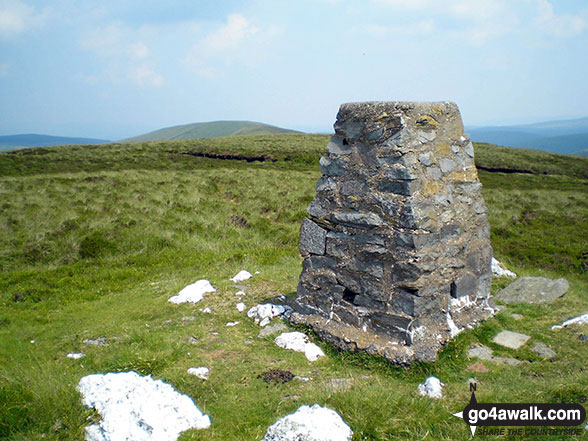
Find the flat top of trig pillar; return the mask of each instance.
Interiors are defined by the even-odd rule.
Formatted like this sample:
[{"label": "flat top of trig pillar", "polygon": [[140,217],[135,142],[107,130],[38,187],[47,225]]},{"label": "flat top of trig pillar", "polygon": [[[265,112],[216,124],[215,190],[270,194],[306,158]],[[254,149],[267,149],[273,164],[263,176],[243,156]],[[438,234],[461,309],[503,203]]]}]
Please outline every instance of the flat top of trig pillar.
[{"label": "flat top of trig pillar", "polygon": [[355,102],[345,103],[340,106],[339,114],[367,114],[387,112],[398,113],[426,114],[435,113],[454,113],[459,114],[458,106],[455,103],[446,101],[433,102],[389,101],[369,101],[367,102]]}]

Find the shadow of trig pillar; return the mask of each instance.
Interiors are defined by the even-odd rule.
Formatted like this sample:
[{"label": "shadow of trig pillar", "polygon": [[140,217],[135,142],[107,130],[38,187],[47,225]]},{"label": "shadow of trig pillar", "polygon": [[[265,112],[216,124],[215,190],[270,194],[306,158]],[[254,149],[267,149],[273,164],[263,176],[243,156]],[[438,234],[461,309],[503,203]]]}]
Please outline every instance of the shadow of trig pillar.
[{"label": "shadow of trig pillar", "polygon": [[494,313],[489,304],[492,253],[488,220],[475,165],[473,144],[465,137],[460,114],[456,104],[445,102],[366,102],[343,104],[338,112],[334,135],[328,145],[328,154],[320,159],[322,176],[317,183],[315,197],[307,210],[310,217],[303,220],[300,233],[300,250],[304,259],[292,321],[309,326],[320,336],[340,349],[361,351],[382,356],[394,363],[406,365],[416,361],[434,361],[443,345],[463,329],[469,328]]}]

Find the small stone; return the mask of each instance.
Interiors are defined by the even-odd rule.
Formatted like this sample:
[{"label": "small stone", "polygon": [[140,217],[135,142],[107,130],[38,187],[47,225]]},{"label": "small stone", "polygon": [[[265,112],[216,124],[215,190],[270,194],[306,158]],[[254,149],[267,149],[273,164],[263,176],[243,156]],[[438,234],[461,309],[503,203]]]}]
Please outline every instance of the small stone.
[{"label": "small stone", "polygon": [[519,321],[523,319],[524,317],[523,315],[515,313],[512,313],[511,316],[513,319]]},{"label": "small stone", "polygon": [[541,342],[535,342],[535,343],[531,349],[531,351],[543,358],[546,359],[550,359],[556,356],[557,354],[554,350],[547,345]]},{"label": "small stone", "polygon": [[195,317],[193,316],[186,316],[181,318],[182,322],[186,323],[191,322],[195,320]]},{"label": "small stone", "polygon": [[490,361],[491,361],[493,357],[493,353],[492,349],[486,346],[482,345],[478,346],[472,347],[468,350],[468,357],[471,358],[479,358],[483,360]]},{"label": "small stone", "polygon": [[87,345],[98,346],[103,346],[108,344],[108,342],[107,338],[103,337],[99,337],[95,339],[85,339],[84,338],[83,343]]},{"label": "small stone", "polygon": [[215,292],[216,290],[207,279],[201,279],[194,283],[189,285],[184,288],[176,295],[168,299],[169,302],[177,304],[189,302],[192,303],[197,303],[203,299],[203,294],[208,293]]},{"label": "small stone", "polygon": [[234,322],[228,322],[226,325],[226,327],[233,327],[238,325],[239,323],[240,325],[240,321],[236,321]]},{"label": "small stone", "polygon": [[328,389],[335,393],[339,392],[343,392],[349,390],[353,385],[355,381],[351,378],[333,378],[328,381],[327,386]]},{"label": "small stone", "polygon": [[67,359],[68,358],[76,360],[79,359],[86,356],[85,355],[84,353],[68,353],[67,355]]},{"label": "small stone", "polygon": [[264,327],[258,334],[258,338],[264,338],[273,334],[287,330],[287,326],[282,323],[276,323],[276,324]]},{"label": "small stone", "polygon": [[192,367],[187,370],[188,374],[194,375],[202,379],[203,380],[208,380],[210,371],[211,370],[207,367]]},{"label": "small stone", "polygon": [[246,295],[246,292],[242,290],[240,290],[236,292],[235,295],[239,296],[243,296]]},{"label": "small stone", "polygon": [[588,324],[588,313],[582,315],[568,320],[564,322],[560,325],[554,325],[550,328],[553,330],[558,329],[572,325],[577,325]]},{"label": "small stone", "polygon": [[568,291],[569,285],[568,281],[562,278],[554,280],[541,277],[521,277],[505,288],[496,294],[495,298],[506,304],[523,303],[528,303],[532,304],[543,303],[550,303],[562,296]]},{"label": "small stone", "polygon": [[427,378],[423,384],[419,384],[418,391],[421,396],[427,396],[431,398],[441,399],[443,394],[442,389],[444,385],[437,377],[432,376]]},{"label": "small stone", "polygon": [[512,366],[516,366],[521,364],[522,362],[521,361],[511,357],[493,357],[491,361],[495,363],[502,364],[504,364]]},{"label": "small stone", "polygon": [[506,330],[503,330],[496,335],[492,341],[497,344],[511,349],[517,349],[524,345],[531,337],[527,335]]},{"label": "small stone", "polygon": [[230,279],[232,282],[237,283],[247,280],[252,277],[252,274],[245,270],[241,270],[240,272],[236,274],[233,278]]},{"label": "small stone", "polygon": [[259,322],[259,326],[261,327],[265,327],[265,326],[269,325],[270,321],[271,321],[269,317],[265,317]]},{"label": "small stone", "polygon": [[299,381],[306,382],[310,381],[313,379],[309,377],[295,376],[294,375],[294,379]]},{"label": "small stone", "polygon": [[353,434],[352,430],[334,410],[322,407],[317,404],[311,407],[306,405],[301,406],[296,412],[280,419],[276,423],[269,427],[263,441],[294,441],[298,440],[319,441],[350,441]]},{"label": "small stone", "polygon": [[513,272],[503,267],[503,266],[499,261],[494,258],[492,258],[491,263],[491,269],[494,277],[503,277],[515,278],[517,277],[516,273]]},{"label": "small stone", "polygon": [[202,308],[202,312],[207,314],[211,314],[212,312],[211,308],[207,307],[203,309]]},{"label": "small stone", "polygon": [[588,335],[582,334],[579,335],[579,340],[583,342],[588,340]]},{"label": "small stone", "polygon": [[192,336],[189,336],[188,338],[188,342],[192,344],[196,344],[200,342],[199,341],[196,337]]},{"label": "small stone", "polygon": [[489,372],[489,369],[485,365],[480,362],[476,362],[467,367],[467,370],[474,372],[483,373]]},{"label": "small stone", "polygon": [[309,361],[316,361],[319,357],[324,356],[323,352],[318,346],[313,343],[310,343],[308,337],[304,334],[297,331],[280,334],[275,340],[276,345],[288,350],[293,350],[299,352],[303,352]]},{"label": "small stone", "polygon": [[237,304],[236,307],[239,312],[243,312],[246,308],[246,304],[241,302]]},{"label": "small stone", "polygon": [[319,226],[314,222],[307,218],[305,218],[302,223],[300,231],[300,240],[299,245],[300,251],[303,256],[311,254],[318,255],[324,255],[326,241],[327,231]]},{"label": "small stone", "polygon": [[454,170],[457,166],[457,165],[453,160],[445,158],[441,158],[439,161],[439,165],[442,173],[448,173]]}]

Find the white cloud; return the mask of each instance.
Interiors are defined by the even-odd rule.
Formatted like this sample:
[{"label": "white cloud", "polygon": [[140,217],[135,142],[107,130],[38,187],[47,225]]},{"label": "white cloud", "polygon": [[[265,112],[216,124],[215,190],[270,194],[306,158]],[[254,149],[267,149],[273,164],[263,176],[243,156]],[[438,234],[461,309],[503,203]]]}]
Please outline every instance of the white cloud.
[{"label": "white cloud", "polygon": [[128,46],[127,51],[128,54],[133,58],[140,59],[144,59],[148,57],[149,55],[149,49],[145,44],[141,42],[137,42],[132,44]]},{"label": "white cloud", "polygon": [[391,6],[395,8],[408,9],[422,9],[431,7],[435,5],[435,0],[374,0],[375,3]]},{"label": "white cloud", "polygon": [[256,64],[264,57],[265,49],[281,31],[276,26],[269,26],[262,28],[255,25],[247,18],[239,14],[232,14],[227,17],[227,21],[216,29],[206,35],[194,44],[183,62],[193,71],[204,77],[213,78],[223,74],[227,67],[236,64],[251,66]]},{"label": "white cloud", "polygon": [[[165,83],[165,78],[153,66],[150,56],[151,52],[147,44],[142,41],[140,30],[129,27],[120,22],[115,22],[100,27],[96,27],[86,32],[85,36],[81,41],[81,45],[98,56],[104,65],[104,72],[102,76],[115,83],[127,79],[141,87],[159,87]],[[97,75],[81,75],[80,78],[84,78],[88,84],[95,84],[97,80]]]},{"label": "white cloud", "polygon": [[44,14],[36,11],[36,9],[18,0],[0,0],[0,37],[10,38],[27,31],[40,25],[44,20]]},{"label": "white cloud", "polygon": [[137,84],[142,87],[157,87],[162,86],[165,82],[164,77],[147,64],[141,64],[134,69],[131,76],[132,80]]},{"label": "white cloud", "polygon": [[406,36],[424,36],[433,34],[435,32],[436,28],[435,20],[431,19],[426,19],[413,23],[409,23],[397,25],[370,25],[366,26],[366,30],[375,37],[387,37],[399,34]]},{"label": "white cloud", "polygon": [[249,20],[238,14],[233,14],[228,17],[227,23],[203,39],[201,45],[207,50],[213,52],[224,50],[235,47],[242,41],[258,33],[260,29],[251,24]]},{"label": "white cloud", "polygon": [[550,35],[562,38],[575,36],[583,33],[587,26],[586,20],[581,16],[569,14],[556,14],[552,3],[547,0],[537,0],[538,4],[539,14],[535,21],[538,29]]}]

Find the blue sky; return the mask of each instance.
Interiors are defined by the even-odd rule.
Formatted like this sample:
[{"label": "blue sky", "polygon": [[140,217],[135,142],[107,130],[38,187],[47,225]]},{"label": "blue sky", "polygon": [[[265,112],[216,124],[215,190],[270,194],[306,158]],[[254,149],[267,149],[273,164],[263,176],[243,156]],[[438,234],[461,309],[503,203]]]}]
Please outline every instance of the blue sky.
[{"label": "blue sky", "polygon": [[0,0],[0,134],[37,133],[119,139],[172,125],[226,119],[259,121],[306,131],[330,131],[341,102],[383,100],[455,101],[467,125],[511,124],[588,116],[588,2],[584,0],[236,0],[199,1],[177,0],[76,0]]}]

